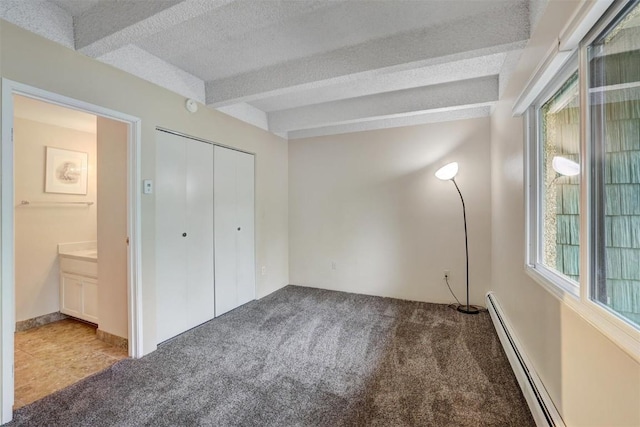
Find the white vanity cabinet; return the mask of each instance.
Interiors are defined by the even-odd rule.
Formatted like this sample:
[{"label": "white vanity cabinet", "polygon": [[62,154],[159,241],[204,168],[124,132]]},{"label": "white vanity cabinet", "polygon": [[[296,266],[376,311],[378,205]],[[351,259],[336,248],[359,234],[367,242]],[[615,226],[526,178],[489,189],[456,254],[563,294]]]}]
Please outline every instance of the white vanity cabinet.
[{"label": "white vanity cabinet", "polygon": [[71,249],[61,250],[63,245],[59,245],[60,281],[60,312],[67,315],[93,323],[98,323],[98,291],[97,268],[97,251],[93,249],[87,249],[75,250]]}]

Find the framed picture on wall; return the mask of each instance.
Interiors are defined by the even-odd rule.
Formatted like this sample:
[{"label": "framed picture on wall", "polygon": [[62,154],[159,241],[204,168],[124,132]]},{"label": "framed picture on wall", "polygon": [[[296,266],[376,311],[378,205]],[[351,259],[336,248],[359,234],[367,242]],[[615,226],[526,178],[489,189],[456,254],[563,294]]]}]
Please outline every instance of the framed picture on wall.
[{"label": "framed picture on wall", "polygon": [[88,175],[87,171],[88,163],[88,153],[50,147],[46,147],[45,192],[50,193],[73,194],[87,194],[87,183]]}]

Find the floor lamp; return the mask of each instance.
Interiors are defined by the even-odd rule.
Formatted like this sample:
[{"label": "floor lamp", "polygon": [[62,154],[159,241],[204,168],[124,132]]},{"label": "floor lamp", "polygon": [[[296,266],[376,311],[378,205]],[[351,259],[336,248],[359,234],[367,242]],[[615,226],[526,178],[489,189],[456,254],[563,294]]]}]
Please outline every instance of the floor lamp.
[{"label": "floor lamp", "polygon": [[462,204],[464,224],[465,240],[466,270],[466,305],[459,304],[457,307],[457,311],[467,314],[478,314],[480,310],[475,306],[469,304],[469,266],[468,243],[466,212],[464,200],[459,188],[455,180],[458,170],[458,162],[452,162],[442,167],[435,172],[435,176],[439,179],[446,181],[451,179],[460,197]]}]

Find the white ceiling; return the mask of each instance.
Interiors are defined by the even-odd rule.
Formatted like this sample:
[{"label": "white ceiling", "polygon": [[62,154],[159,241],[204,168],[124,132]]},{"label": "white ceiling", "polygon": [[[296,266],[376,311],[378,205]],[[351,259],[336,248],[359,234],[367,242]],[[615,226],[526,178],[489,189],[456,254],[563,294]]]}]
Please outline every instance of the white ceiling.
[{"label": "white ceiling", "polygon": [[[529,37],[530,28],[545,0],[259,0],[0,0],[0,16],[35,32],[67,34],[71,31],[73,48],[81,52],[285,137],[294,138],[484,116],[488,115]],[[72,28],[53,31],[50,16],[58,16],[57,23],[72,22]],[[59,19],[62,12],[71,19]]]}]

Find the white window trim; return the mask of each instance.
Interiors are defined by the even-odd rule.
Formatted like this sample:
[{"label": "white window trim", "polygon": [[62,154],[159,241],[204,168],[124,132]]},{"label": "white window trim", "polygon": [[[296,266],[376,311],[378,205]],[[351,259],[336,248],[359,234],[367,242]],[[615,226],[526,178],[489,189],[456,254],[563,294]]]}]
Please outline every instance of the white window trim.
[{"label": "white window trim", "polygon": [[525,117],[525,163],[524,167],[525,177],[526,231],[526,271],[529,275],[546,288],[562,297],[569,296],[578,298],[580,294],[580,284],[568,278],[555,270],[548,267],[538,261],[541,256],[540,242],[542,238],[541,227],[542,229],[540,206],[540,178],[542,174],[542,167],[539,156],[541,132],[538,114],[540,109],[566,82],[578,69],[578,62],[574,52],[570,56],[563,68],[559,70],[550,82],[540,93],[538,97],[529,109]]},{"label": "white window trim", "polygon": [[[591,270],[593,242],[590,230],[592,217],[590,188],[591,174],[590,168],[582,166],[590,163],[591,149],[587,143],[590,139],[589,130],[589,115],[587,91],[588,72],[586,48],[624,8],[629,2],[618,2],[609,10],[595,26],[590,21],[591,31],[585,31],[583,26],[578,25],[584,32],[579,48],[578,70],[579,74],[580,96],[581,175],[580,182],[580,284],[577,288],[572,281],[566,279],[554,271],[537,263],[538,248],[537,243],[540,224],[538,211],[539,189],[538,185],[539,171],[538,145],[539,139],[539,121],[536,117],[538,107],[551,96],[575,69],[566,65],[569,56],[566,51],[562,53],[562,66],[557,66],[553,78],[546,74],[547,84],[537,84],[535,97],[528,93],[530,103],[525,115],[525,154],[524,158],[525,190],[525,272],[551,294],[571,308],[586,321],[597,329],[635,360],[640,363],[640,330],[622,318],[612,310],[591,299],[592,268]],[[593,20],[592,14],[588,19]]]}]

